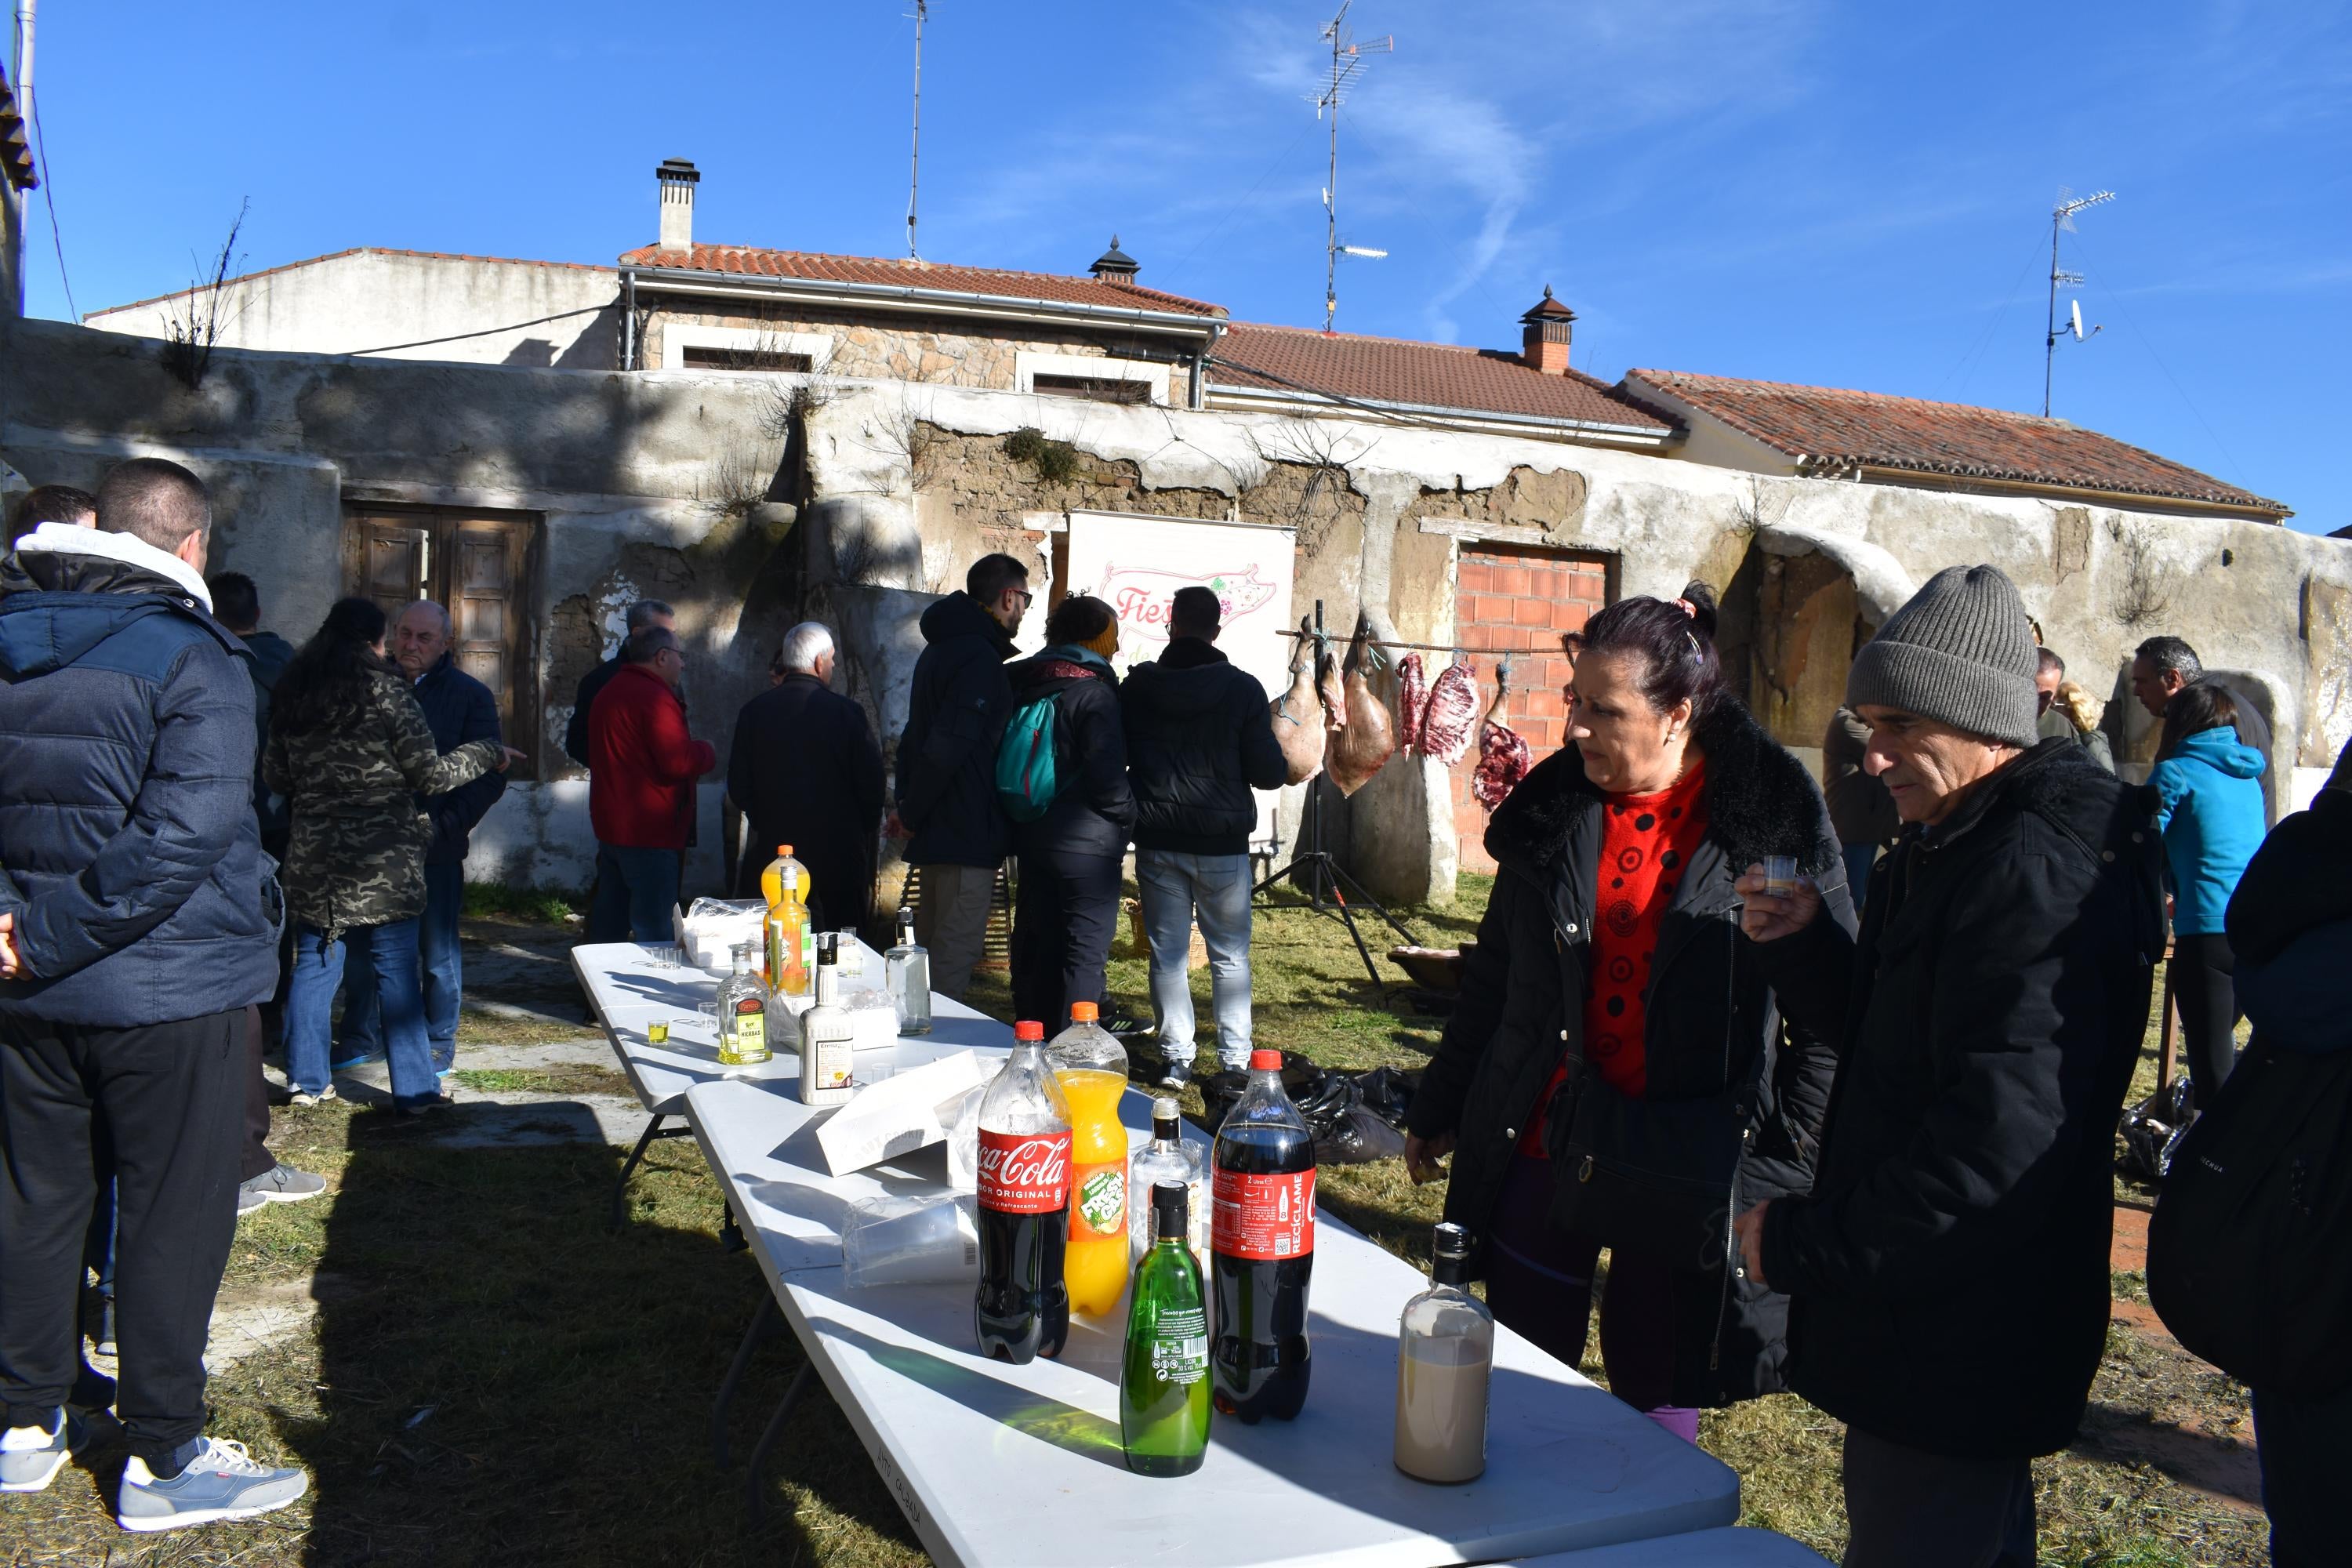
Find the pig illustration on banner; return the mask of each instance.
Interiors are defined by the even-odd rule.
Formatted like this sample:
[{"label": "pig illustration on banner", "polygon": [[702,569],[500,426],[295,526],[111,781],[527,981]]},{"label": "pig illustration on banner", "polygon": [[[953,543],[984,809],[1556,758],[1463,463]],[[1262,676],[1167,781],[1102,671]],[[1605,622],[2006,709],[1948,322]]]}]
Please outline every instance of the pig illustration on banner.
[{"label": "pig illustration on banner", "polygon": [[1153,568],[1119,568],[1114,564],[1106,569],[1097,595],[1112,605],[1125,629],[1152,643],[1164,643],[1170,637],[1167,625],[1171,597],[1180,587],[1206,586],[1219,596],[1222,626],[1227,626],[1270,604],[1278,585],[1264,580],[1255,563],[1238,573],[1189,574]]}]

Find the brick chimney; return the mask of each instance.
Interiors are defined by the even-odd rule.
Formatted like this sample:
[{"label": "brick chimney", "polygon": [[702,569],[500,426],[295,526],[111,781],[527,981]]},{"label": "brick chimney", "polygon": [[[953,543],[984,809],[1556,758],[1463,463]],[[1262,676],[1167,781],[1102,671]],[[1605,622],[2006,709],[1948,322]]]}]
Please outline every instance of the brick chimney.
[{"label": "brick chimney", "polygon": [[1118,237],[1114,233],[1108,249],[1091,264],[1089,270],[1097,279],[1112,282],[1131,282],[1139,271],[1139,263],[1120,249]]},{"label": "brick chimney", "polygon": [[700,177],[696,166],[688,160],[667,159],[657,168],[660,220],[658,249],[684,254],[691,251],[695,188]]},{"label": "brick chimney", "polygon": [[1564,374],[1569,372],[1574,312],[1555,299],[1550,286],[1545,286],[1542,300],[1520,318],[1523,328],[1523,363],[1543,374]]}]

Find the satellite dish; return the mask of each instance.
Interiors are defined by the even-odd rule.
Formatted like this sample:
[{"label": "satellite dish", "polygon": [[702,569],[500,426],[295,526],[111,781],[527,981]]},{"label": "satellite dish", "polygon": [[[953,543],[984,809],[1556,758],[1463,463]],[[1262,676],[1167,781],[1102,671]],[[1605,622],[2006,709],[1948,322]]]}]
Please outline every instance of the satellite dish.
[{"label": "satellite dish", "polygon": [[2070,301],[2073,336],[2078,341],[2083,341],[2085,336],[2081,315],[2079,300]]}]

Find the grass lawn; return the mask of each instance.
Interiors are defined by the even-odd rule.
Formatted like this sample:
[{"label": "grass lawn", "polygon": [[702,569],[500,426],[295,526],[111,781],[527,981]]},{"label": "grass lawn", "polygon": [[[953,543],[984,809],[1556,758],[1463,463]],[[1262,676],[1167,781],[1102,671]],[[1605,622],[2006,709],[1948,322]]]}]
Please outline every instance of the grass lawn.
[{"label": "grass lawn", "polygon": [[[763,1288],[750,1259],[721,1251],[719,1193],[690,1139],[656,1143],[631,1190],[631,1223],[615,1237],[603,1227],[619,1152],[592,1145],[454,1149],[333,1102],[278,1114],[273,1142],[285,1162],[328,1176],[326,1199],[270,1208],[241,1224],[219,1310],[253,1328],[250,1349],[215,1374],[212,1431],[314,1475],[311,1496],[267,1520],[149,1539],[120,1533],[107,1510],[121,1450],[98,1451],[38,1496],[0,1499],[0,1537],[8,1564],[817,1564],[844,1568],[919,1563],[924,1556],[849,1426],[819,1386],[798,1405],[761,1479],[768,1523],[745,1531],[738,1471],[715,1472],[707,1447],[710,1400]],[[2169,1568],[2264,1562],[2260,1515],[2225,1495],[2243,1491],[2243,1392],[2162,1341],[2116,1326],[2082,1443],[2037,1467],[2043,1563],[2079,1568]],[[1297,908],[1260,915],[1255,948],[1257,1038],[1336,1066],[1419,1065],[1441,1025],[1383,1002],[1336,921]],[[1784,1395],[1705,1416],[1701,1442],[1743,1475],[1746,1522],[1790,1532],[1834,1557],[1843,1544],[1836,1422]],[[1389,1162],[1326,1171],[1319,1188],[1328,1206],[1393,1251],[1423,1257],[1444,1189],[1412,1187]],[[471,1089],[559,1095],[614,1091],[613,1074],[594,1067],[501,1066],[500,1050],[573,1033],[468,1013],[460,1070]],[[738,1463],[801,1360],[786,1335],[758,1356],[734,1408]],[[1456,910],[1407,915],[1422,940],[1439,945],[1471,931],[1487,887],[1467,877]],[[1110,966],[1119,1009],[1149,1016],[1143,962],[1121,955]],[[974,1004],[1004,1014],[1004,977],[984,976]],[[496,912],[518,923],[549,911],[532,900]]]}]

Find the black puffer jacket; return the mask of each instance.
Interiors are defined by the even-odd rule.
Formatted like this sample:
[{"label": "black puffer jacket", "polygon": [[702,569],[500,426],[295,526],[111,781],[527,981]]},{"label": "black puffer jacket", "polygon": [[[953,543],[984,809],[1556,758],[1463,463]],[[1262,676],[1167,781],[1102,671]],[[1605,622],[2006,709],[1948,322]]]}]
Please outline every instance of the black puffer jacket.
[{"label": "black puffer jacket", "polygon": [[1117,678],[1106,663],[1058,646],[1005,667],[1015,707],[1056,693],[1054,731],[1058,791],[1052,805],[1039,819],[1013,826],[1014,847],[1024,855],[1045,852],[1123,856],[1137,812],[1127,775],[1126,749]]},{"label": "black puffer jacket", "polygon": [[925,610],[919,624],[927,644],[912,677],[907,721],[898,744],[895,796],[899,817],[913,835],[904,855],[909,865],[941,863],[994,868],[1006,857],[1011,826],[998,806],[994,788],[994,759],[1012,697],[1003,662],[1014,649],[1011,636],[968,593],[948,594]]},{"label": "black puffer jacket", "polygon": [[1265,690],[1255,677],[1234,667],[1207,640],[1191,637],[1174,638],[1160,659],[1134,667],[1119,688],[1136,810],[1134,834],[1137,848],[1220,856],[1244,855],[1258,816],[1253,789],[1276,789],[1286,781],[1286,763],[1274,736]]},{"label": "black puffer jacket", "polygon": [[[1708,1098],[1753,1080],[1756,1136],[1727,1198],[1741,1205],[1806,1190],[1835,1065],[1828,1048],[1799,1031],[1784,1046],[1779,1008],[1738,929],[1737,878],[1765,855],[1792,855],[1819,883],[1832,916],[1850,931],[1854,918],[1820,793],[1801,763],[1767,735],[1735,700],[1724,698],[1695,730],[1704,758],[1707,832],[1665,910],[1643,1006],[1647,1101]],[[1517,1141],[1562,1056],[1581,1047],[1604,802],[1571,746],[1538,763],[1494,815],[1485,841],[1499,869],[1455,1011],[1409,1112],[1418,1136],[1457,1135],[1445,1215],[1482,1237],[1489,1227]],[[1712,1407],[1781,1388],[1787,1299],[1738,1281],[1727,1310],[1723,1270],[1677,1273],[1675,1405]]]},{"label": "black puffer jacket", "polygon": [[1932,834],[1913,827],[1874,875],[1859,939],[1826,921],[1780,941],[1752,945],[1792,1017],[1840,1044],[1840,1068],[1812,1196],[1774,1204],[1761,1237],[1765,1278],[1791,1296],[1791,1385],[1810,1401],[1873,1436],[1942,1455],[2005,1459],[2056,1452],[2074,1436],[2104,1348],[2109,1318],[2113,1133],[2143,1037],[2162,931],[2153,793],[2106,775],[2072,741],[2048,740],[1984,783]]}]

